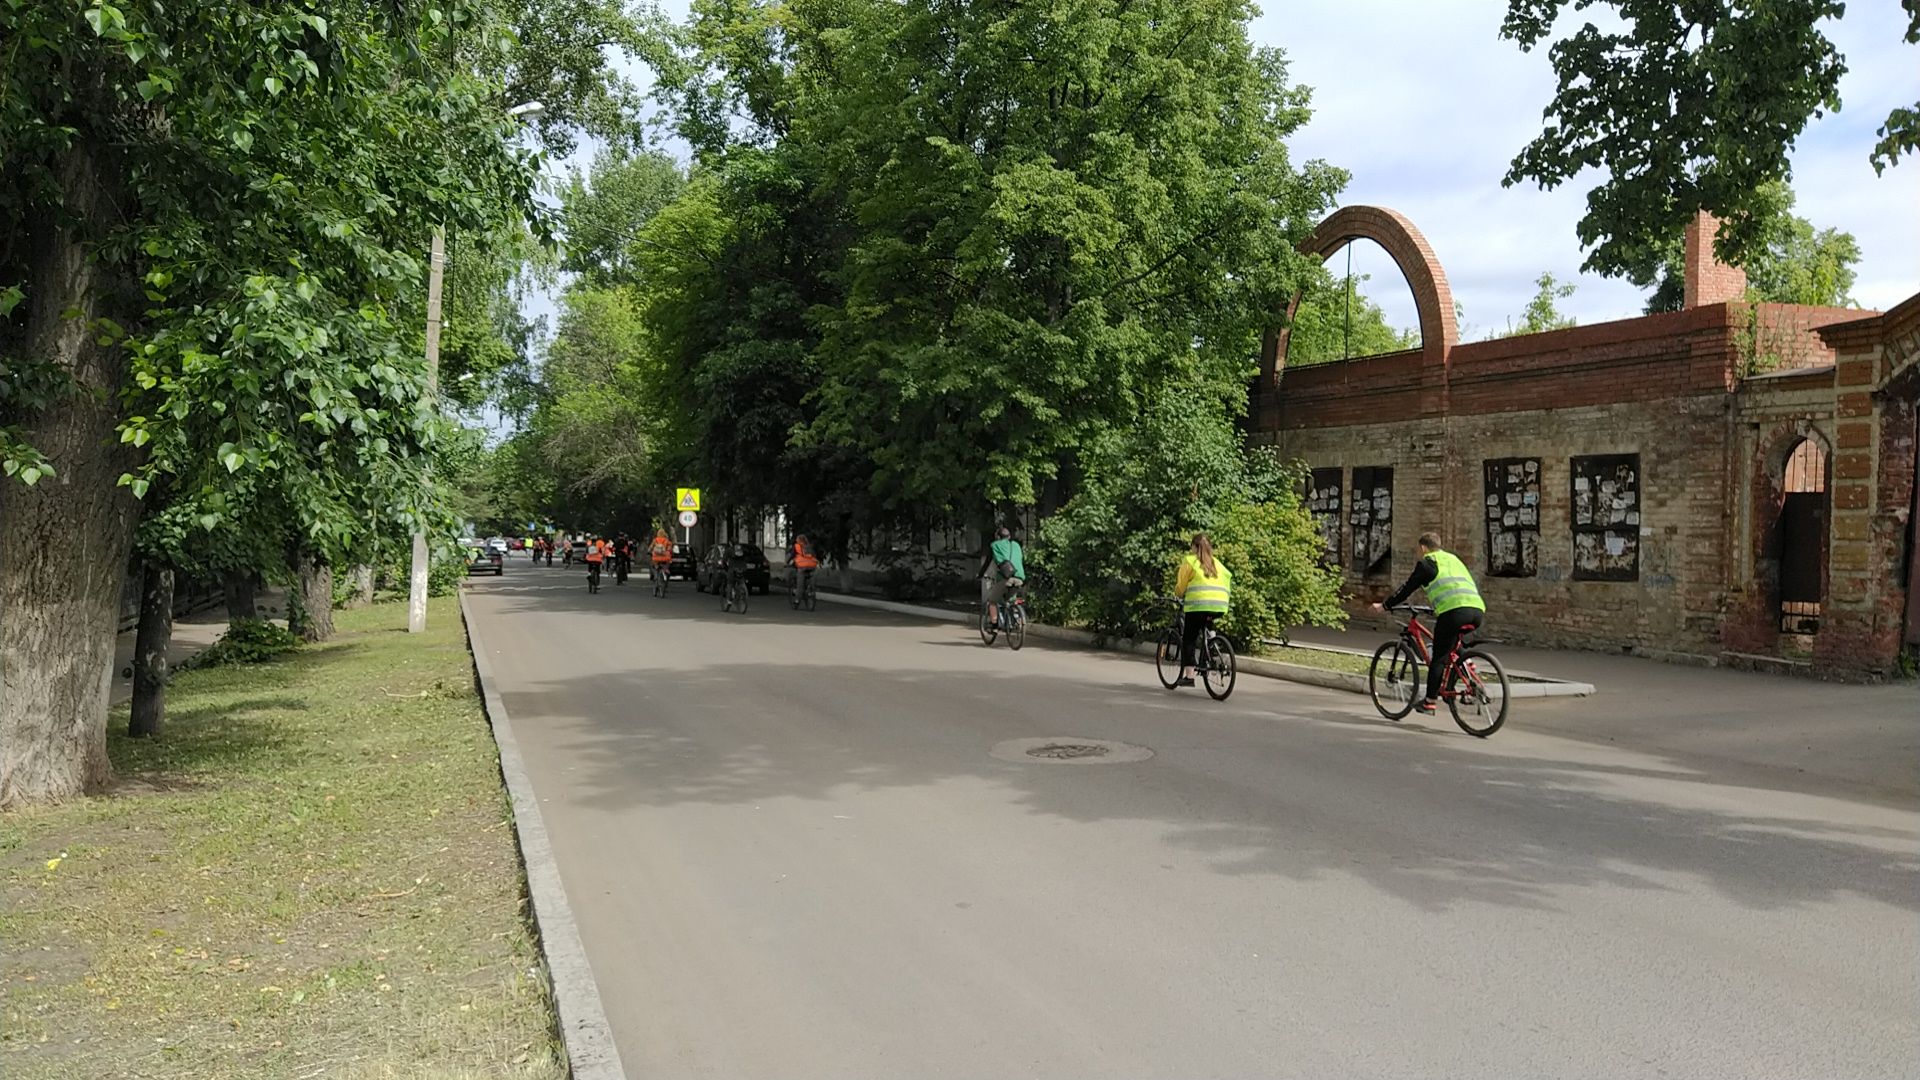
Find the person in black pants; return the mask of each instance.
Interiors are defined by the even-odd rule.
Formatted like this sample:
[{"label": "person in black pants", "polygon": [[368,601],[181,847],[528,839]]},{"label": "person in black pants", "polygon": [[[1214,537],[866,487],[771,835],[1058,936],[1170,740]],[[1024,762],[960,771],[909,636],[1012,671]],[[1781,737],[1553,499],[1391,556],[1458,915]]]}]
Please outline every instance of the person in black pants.
[{"label": "person in black pants", "polygon": [[1437,534],[1427,531],[1419,537],[1416,566],[1404,584],[1382,603],[1373,605],[1374,611],[1382,611],[1405,602],[1416,589],[1424,588],[1435,611],[1433,656],[1429,667],[1425,699],[1415,705],[1418,711],[1429,714],[1435,713],[1447,659],[1464,634],[1485,625],[1485,605],[1470,572],[1458,557],[1444,550]]}]

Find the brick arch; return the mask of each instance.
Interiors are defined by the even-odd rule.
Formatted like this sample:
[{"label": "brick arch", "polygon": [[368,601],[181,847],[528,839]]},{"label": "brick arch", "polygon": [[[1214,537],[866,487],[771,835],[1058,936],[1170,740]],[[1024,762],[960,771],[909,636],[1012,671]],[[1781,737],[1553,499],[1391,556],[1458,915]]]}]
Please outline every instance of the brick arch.
[{"label": "brick arch", "polygon": [[[1425,238],[1407,217],[1390,208],[1360,205],[1341,208],[1322,221],[1299,246],[1300,250],[1323,260],[1353,240],[1369,239],[1381,246],[1395,262],[1413,293],[1419,318],[1423,364],[1444,366],[1458,338],[1453,299],[1444,271]],[[1263,385],[1272,385],[1284,363],[1291,329],[1283,327],[1271,335],[1262,359],[1261,373]],[[1296,292],[1285,309],[1289,325],[1296,312],[1302,296]]]}]

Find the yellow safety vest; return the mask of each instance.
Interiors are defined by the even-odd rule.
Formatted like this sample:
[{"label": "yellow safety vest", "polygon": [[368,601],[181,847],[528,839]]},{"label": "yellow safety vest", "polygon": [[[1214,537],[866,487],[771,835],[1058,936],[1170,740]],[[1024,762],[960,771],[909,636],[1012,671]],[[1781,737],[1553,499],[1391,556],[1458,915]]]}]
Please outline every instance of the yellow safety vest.
[{"label": "yellow safety vest", "polygon": [[1217,574],[1211,577],[1207,576],[1197,556],[1189,554],[1184,558],[1191,575],[1183,598],[1187,612],[1224,614],[1228,611],[1232,575],[1222,560],[1216,556],[1215,563]]},{"label": "yellow safety vest", "polygon": [[1429,557],[1435,561],[1437,575],[1424,588],[1436,614],[1443,614],[1451,610],[1462,608],[1485,610],[1485,605],[1470,573],[1461,560],[1447,551],[1434,551]]}]

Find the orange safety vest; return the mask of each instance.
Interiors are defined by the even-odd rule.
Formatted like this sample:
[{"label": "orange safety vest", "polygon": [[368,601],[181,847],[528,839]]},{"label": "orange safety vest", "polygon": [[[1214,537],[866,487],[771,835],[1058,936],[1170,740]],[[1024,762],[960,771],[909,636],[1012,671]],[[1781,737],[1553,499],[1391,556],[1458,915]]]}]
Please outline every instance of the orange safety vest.
[{"label": "orange safety vest", "polygon": [[672,542],[664,536],[658,536],[652,541],[651,552],[652,560],[656,562],[670,562],[672,557]]},{"label": "orange safety vest", "polygon": [[603,561],[605,556],[605,541],[589,541],[585,557],[588,562],[596,563]]},{"label": "orange safety vest", "polygon": [[818,567],[818,560],[812,552],[810,546],[806,544],[796,543],[794,547],[794,565],[800,569],[814,569]]}]

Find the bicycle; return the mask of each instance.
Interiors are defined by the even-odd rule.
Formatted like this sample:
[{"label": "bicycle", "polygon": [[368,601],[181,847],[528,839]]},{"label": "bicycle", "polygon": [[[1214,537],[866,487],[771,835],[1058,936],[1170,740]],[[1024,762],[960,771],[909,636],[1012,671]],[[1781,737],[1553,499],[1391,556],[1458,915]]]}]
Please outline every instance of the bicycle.
[{"label": "bicycle", "polygon": [[[1022,649],[1027,621],[1026,598],[1020,590],[1024,580],[1010,577],[1007,595],[995,606],[982,601],[979,629],[984,644],[991,647],[999,636],[1004,634],[1011,651]],[[989,608],[997,606],[997,617],[989,618]]]},{"label": "bicycle", "polygon": [[[1480,642],[1468,631],[1446,659],[1440,694],[1459,727],[1468,734],[1481,738],[1489,737],[1505,723],[1510,698],[1508,678],[1498,660],[1479,646]],[[1409,612],[1408,623],[1396,640],[1383,644],[1374,654],[1368,676],[1370,697],[1383,717],[1396,721],[1406,716],[1426,689],[1421,666],[1431,664],[1432,632],[1418,620],[1421,614],[1435,614],[1431,606],[1400,605],[1390,610]],[[1464,686],[1456,690],[1456,683],[1464,679]]]},{"label": "bicycle", "polygon": [[723,588],[723,612],[737,611],[743,615],[747,610],[749,591],[744,576],[737,568],[730,567],[725,571],[726,578]]},{"label": "bicycle", "polygon": [[630,573],[630,560],[624,556],[616,558],[615,572],[617,585],[624,586]]},{"label": "bicycle", "polygon": [[668,578],[665,565],[654,561],[651,566],[650,572],[653,588],[653,596],[664,599],[668,592]]},{"label": "bicycle", "polygon": [[[1230,640],[1210,623],[1204,627],[1195,646],[1195,670],[1208,695],[1218,701],[1224,701],[1231,693],[1237,681],[1237,658]],[[1172,622],[1162,635],[1155,652],[1157,674],[1163,686],[1170,690],[1177,688],[1180,674],[1184,636],[1185,605],[1183,599],[1163,598],[1160,603],[1173,609]]]},{"label": "bicycle", "polygon": [[797,611],[803,606],[808,611],[815,611],[817,604],[817,596],[816,569],[795,569],[795,573],[789,578],[789,594],[790,606]]},{"label": "bicycle", "polygon": [[588,586],[590,594],[596,594],[600,589],[602,565],[600,562],[588,561]]}]

